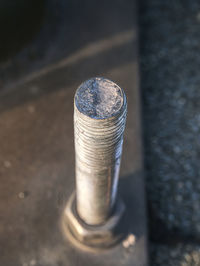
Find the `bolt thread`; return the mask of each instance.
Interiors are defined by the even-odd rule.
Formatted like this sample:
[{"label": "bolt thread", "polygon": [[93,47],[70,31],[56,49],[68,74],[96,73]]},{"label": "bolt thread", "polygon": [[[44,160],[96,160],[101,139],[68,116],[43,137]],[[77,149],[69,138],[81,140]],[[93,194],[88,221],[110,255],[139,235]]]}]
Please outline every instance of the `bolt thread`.
[{"label": "bolt thread", "polygon": [[[122,100],[122,104],[118,111],[108,117],[102,119],[91,117],[81,111],[76,99],[79,89],[83,87],[82,84],[76,92],[74,104],[74,127],[75,141],[76,163],[76,186],[77,192],[76,196],[77,204],[77,210],[81,218],[88,224],[101,224],[107,219],[111,212],[115,202],[117,192],[117,188],[120,164],[121,156],[122,152],[123,136],[125,126],[127,110],[127,104],[124,92],[120,89]],[[115,88],[119,88],[116,84],[112,83]],[[98,82],[102,82],[99,78]]]}]

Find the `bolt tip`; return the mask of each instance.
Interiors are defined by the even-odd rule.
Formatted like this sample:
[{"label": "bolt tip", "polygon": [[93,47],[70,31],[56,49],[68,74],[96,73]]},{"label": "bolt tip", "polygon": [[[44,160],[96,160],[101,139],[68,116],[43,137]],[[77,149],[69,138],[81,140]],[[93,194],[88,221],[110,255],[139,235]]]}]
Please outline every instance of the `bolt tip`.
[{"label": "bolt tip", "polygon": [[86,81],[80,85],[76,92],[75,97],[75,105],[80,112],[89,117],[95,119],[104,119],[115,116],[120,112],[126,101],[126,98],[124,92],[118,85],[108,79],[96,77]]}]

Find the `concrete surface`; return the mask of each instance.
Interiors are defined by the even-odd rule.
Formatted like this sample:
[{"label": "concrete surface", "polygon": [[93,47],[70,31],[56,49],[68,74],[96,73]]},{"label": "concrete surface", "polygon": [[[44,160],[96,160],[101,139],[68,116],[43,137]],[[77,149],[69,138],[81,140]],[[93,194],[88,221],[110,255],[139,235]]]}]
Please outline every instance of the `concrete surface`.
[{"label": "concrete surface", "polygon": [[[152,265],[200,265],[199,261],[200,255],[199,247],[200,241],[200,171],[199,165],[200,153],[200,91],[199,87],[200,81],[199,69],[200,63],[200,5],[198,1],[172,1],[149,0],[140,2],[140,25],[141,65],[143,100],[145,143],[145,157],[147,173],[147,185],[150,220],[150,237],[155,245],[151,254]],[[187,254],[188,260],[183,262],[182,257]],[[172,258],[172,253],[177,254],[177,258]],[[192,260],[193,252],[197,258]],[[179,252],[179,243],[181,247]]]}]

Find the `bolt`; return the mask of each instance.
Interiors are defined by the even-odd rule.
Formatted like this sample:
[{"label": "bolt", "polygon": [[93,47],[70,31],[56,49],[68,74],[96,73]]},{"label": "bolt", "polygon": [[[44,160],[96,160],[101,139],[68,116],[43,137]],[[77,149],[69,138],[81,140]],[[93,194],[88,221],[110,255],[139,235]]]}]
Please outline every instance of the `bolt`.
[{"label": "bolt", "polygon": [[81,84],[76,92],[74,102],[74,132],[75,136],[76,186],[76,205],[77,213],[84,222],[89,225],[99,225],[105,223],[111,214],[116,202],[119,173],[122,150],[123,136],[125,126],[127,110],[127,104],[126,97],[123,90],[113,82],[107,79],[101,78],[93,78]]}]

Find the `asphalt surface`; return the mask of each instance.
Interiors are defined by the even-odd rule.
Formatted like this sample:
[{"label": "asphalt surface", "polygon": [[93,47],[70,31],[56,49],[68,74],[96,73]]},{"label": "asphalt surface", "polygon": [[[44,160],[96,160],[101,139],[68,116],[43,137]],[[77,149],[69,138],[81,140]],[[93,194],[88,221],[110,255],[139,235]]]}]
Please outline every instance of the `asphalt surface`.
[{"label": "asphalt surface", "polygon": [[200,150],[200,91],[199,87],[200,81],[199,69],[200,63],[200,4],[197,0],[191,1],[169,1],[150,0],[140,2],[140,46],[141,68],[141,84],[143,96],[144,137],[145,143],[145,161],[147,176],[147,194],[150,219],[149,223],[151,255],[152,265],[200,265],[200,188],[200,170],[199,166]]},{"label": "asphalt surface", "polygon": [[151,246],[151,265],[155,265],[155,266],[159,265],[172,266],[193,266],[200,265],[200,255],[199,257],[200,251],[200,247],[199,245],[189,244],[183,244],[179,243],[178,245],[171,247],[167,245],[157,245]]}]

